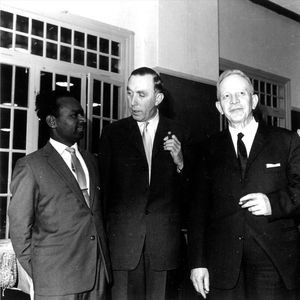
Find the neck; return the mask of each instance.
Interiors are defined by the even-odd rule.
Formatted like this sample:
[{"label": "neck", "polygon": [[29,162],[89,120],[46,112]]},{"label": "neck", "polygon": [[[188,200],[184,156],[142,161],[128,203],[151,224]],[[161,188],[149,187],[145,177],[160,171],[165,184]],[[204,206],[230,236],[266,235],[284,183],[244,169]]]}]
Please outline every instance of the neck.
[{"label": "neck", "polygon": [[252,116],[248,118],[244,121],[239,123],[229,123],[229,126],[233,128],[238,130],[242,130],[253,120],[253,116]]}]

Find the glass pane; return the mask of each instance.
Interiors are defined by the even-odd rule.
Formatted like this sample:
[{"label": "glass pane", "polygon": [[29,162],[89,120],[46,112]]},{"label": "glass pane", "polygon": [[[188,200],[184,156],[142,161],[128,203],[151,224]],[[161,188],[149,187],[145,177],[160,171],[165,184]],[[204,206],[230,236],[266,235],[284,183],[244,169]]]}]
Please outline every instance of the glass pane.
[{"label": "glass pane", "polygon": [[74,63],[82,65],[84,65],[84,51],[76,49],[74,49]]},{"label": "glass pane", "polygon": [[70,80],[70,91],[79,102],[80,102],[81,98],[81,78],[71,77]]},{"label": "glass pane", "polygon": [[56,85],[56,89],[63,89],[68,90],[68,81],[67,76],[64,75],[56,74],[56,79],[55,81]]},{"label": "glass pane", "polygon": [[5,11],[1,11],[0,14],[0,26],[3,27],[11,29],[13,29],[13,14]]},{"label": "glass pane", "polygon": [[54,59],[57,59],[57,45],[52,43],[47,42],[46,51],[46,57]]},{"label": "glass pane", "polygon": [[109,51],[109,40],[106,39],[100,38],[99,45],[100,43],[100,52],[105,53],[107,53],[108,55]]},{"label": "glass pane", "polygon": [[111,72],[118,73],[119,73],[119,59],[112,58],[111,61]]},{"label": "glass pane", "polygon": [[11,100],[12,80],[12,66],[10,65],[4,64],[0,64],[0,102],[1,104],[8,103],[6,104],[11,104]]},{"label": "glass pane", "polygon": [[273,107],[276,108],[277,108],[277,97],[273,97]]},{"label": "glass pane", "polygon": [[11,130],[10,125],[10,109],[2,108],[0,110],[0,142],[1,148],[9,148],[10,130]]},{"label": "glass pane", "polygon": [[103,88],[103,117],[111,118],[110,117],[110,87],[111,85],[107,83],[104,83]]},{"label": "glass pane", "polygon": [[84,47],[85,43],[84,42],[84,33],[76,31],[75,30],[74,39],[74,45],[77,46]]},{"label": "glass pane", "polygon": [[26,148],[26,133],[27,115],[27,111],[25,110],[20,110],[16,109],[14,112],[14,117],[13,144],[13,148],[16,149],[20,149],[25,150]]},{"label": "glass pane", "polygon": [[267,94],[270,94],[271,92],[271,85],[272,84],[268,83],[266,85]]},{"label": "glass pane", "polygon": [[108,71],[109,67],[109,58],[105,56],[100,55],[99,58],[99,67],[100,69]]},{"label": "glass pane", "polygon": [[42,40],[34,39],[32,37],[31,44],[32,42],[31,50],[31,54],[42,56],[43,56],[43,42]]},{"label": "glass pane", "polygon": [[100,119],[96,118],[93,118],[92,125],[92,153],[98,153],[99,151],[99,147],[100,129]]},{"label": "glass pane", "polygon": [[265,86],[264,82],[260,82],[260,92],[264,92],[265,90]]},{"label": "glass pane", "polygon": [[119,87],[117,86],[113,86],[113,119],[118,119],[118,115],[119,101]]},{"label": "glass pane", "polygon": [[28,50],[28,37],[21,35],[16,35],[16,41],[15,48],[16,50],[20,50],[24,49]]},{"label": "glass pane", "polygon": [[71,62],[71,49],[70,47],[62,46],[61,45],[60,52],[61,50],[60,56],[60,60],[62,61]]},{"label": "glass pane", "polygon": [[265,105],[265,95],[264,94],[260,94],[260,103],[263,105]]},{"label": "glass pane", "polygon": [[275,97],[277,94],[277,85],[273,85],[272,88],[272,92]]},{"label": "glass pane", "polygon": [[26,155],[23,153],[17,153],[13,152],[12,157],[12,170],[14,170],[15,165],[18,159]]},{"label": "glass pane", "polygon": [[71,44],[71,39],[72,31],[69,29],[62,27],[61,28],[61,42],[69,44]]},{"label": "glass pane", "polygon": [[28,18],[23,16],[17,15],[17,17],[16,30],[21,32],[28,33],[29,25],[29,20]]},{"label": "glass pane", "polygon": [[24,107],[28,107],[28,97],[29,73],[29,69],[27,68],[20,67],[16,67],[15,87],[15,97],[14,104],[16,104],[19,106]]},{"label": "glass pane", "polygon": [[55,25],[51,24],[47,24],[47,30],[46,37],[49,39],[57,41],[58,37],[58,27]]},{"label": "glass pane", "polygon": [[112,45],[111,54],[115,56],[119,56],[119,51],[120,43],[112,41]]},{"label": "glass pane", "polygon": [[254,91],[257,92],[258,92],[258,80],[255,80],[254,78],[253,83]]},{"label": "glass pane", "polygon": [[33,19],[32,21],[32,25],[31,34],[36,36],[43,37],[44,33],[44,23],[40,21],[36,20]]},{"label": "glass pane", "polygon": [[93,90],[93,115],[95,115],[100,116],[101,112],[101,81],[95,80],[94,79]]},{"label": "glass pane", "polygon": [[0,193],[8,193],[7,186],[8,188],[8,163],[9,153],[7,152],[0,152],[0,168],[1,172],[0,181]]},{"label": "glass pane", "polygon": [[97,68],[97,55],[94,53],[92,53],[88,52],[87,55],[87,66],[95,68]]},{"label": "glass pane", "polygon": [[47,91],[52,91],[52,73],[46,72],[41,71],[40,86],[40,91],[46,92]]},{"label": "glass pane", "polygon": [[0,30],[0,47],[7,48],[12,48],[12,33]]},{"label": "glass pane", "polygon": [[87,48],[93,50],[97,50],[97,37],[92,35],[87,35]]},{"label": "glass pane", "polygon": [[271,96],[269,95],[267,95],[267,106],[271,106]]},{"label": "glass pane", "polygon": [[6,221],[7,203],[7,197],[0,197],[0,239],[3,239],[7,236],[5,236],[6,232]]}]

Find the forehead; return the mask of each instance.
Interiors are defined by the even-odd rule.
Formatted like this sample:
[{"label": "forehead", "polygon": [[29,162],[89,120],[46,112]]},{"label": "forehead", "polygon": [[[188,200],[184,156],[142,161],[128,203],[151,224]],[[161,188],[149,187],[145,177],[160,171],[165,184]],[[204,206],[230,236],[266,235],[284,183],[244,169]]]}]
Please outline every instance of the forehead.
[{"label": "forehead", "polygon": [[128,83],[128,88],[132,90],[150,90],[154,89],[154,83],[152,75],[147,74],[145,75],[135,75],[130,77]]},{"label": "forehead", "polygon": [[232,74],[225,78],[220,84],[220,88],[221,92],[228,90],[234,90],[247,89],[249,88],[249,84],[247,80],[241,76],[236,74]]},{"label": "forehead", "polygon": [[80,110],[82,109],[80,104],[75,98],[71,97],[61,97],[57,99],[57,102],[59,106],[60,111],[62,109],[78,110]]}]

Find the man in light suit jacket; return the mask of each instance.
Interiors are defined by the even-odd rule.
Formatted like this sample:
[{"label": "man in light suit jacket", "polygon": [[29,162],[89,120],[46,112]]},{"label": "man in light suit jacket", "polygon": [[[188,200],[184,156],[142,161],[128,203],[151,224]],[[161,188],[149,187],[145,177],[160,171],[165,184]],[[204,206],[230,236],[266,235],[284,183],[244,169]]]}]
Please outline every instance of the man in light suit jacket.
[{"label": "man in light suit jacket", "polygon": [[[50,133],[50,140],[43,148],[18,160],[13,175],[11,186],[12,197],[9,208],[10,234],[13,246],[18,260],[33,280],[35,299],[68,300],[91,299],[105,299],[105,286],[111,277],[110,265],[102,216],[102,206],[100,200],[99,175],[95,159],[92,155],[78,147],[77,143],[83,136],[86,121],[81,104],[67,91],[53,91],[38,96],[36,103],[37,116],[48,125]],[[78,174],[78,165],[73,161],[72,154],[68,151],[68,147],[75,149],[75,154],[82,169]],[[79,176],[84,176],[86,185],[86,190],[80,185]]]},{"label": "man in light suit jacket", "polygon": [[197,193],[192,206],[189,230],[189,241],[191,270],[191,279],[196,290],[205,298],[209,293],[209,299],[286,299],[295,299],[295,290],[299,285],[300,278],[299,267],[299,232],[297,226],[297,219],[300,215],[300,140],[296,133],[280,128],[269,127],[255,120],[252,113],[258,102],[258,97],[253,92],[253,87],[249,78],[240,70],[226,70],[220,77],[217,84],[217,98],[216,107],[228,120],[229,128],[209,139],[202,164],[199,169],[200,178],[196,181]]},{"label": "man in light suit jacket", "polygon": [[[185,185],[186,179],[187,160],[185,156],[185,152],[188,139],[188,133],[181,125],[160,115],[157,107],[163,100],[164,96],[160,77],[153,69],[143,67],[133,71],[128,81],[127,95],[131,116],[111,124],[103,129],[100,144],[100,155],[101,169],[104,173],[104,192],[107,209],[107,232],[114,276],[112,291],[113,300],[169,299],[170,295],[168,288],[171,280],[172,270],[176,270],[180,266],[181,254],[182,202],[181,187]],[[173,294],[177,292],[175,283],[171,291]],[[148,147],[146,133],[150,139],[150,146]]]}]

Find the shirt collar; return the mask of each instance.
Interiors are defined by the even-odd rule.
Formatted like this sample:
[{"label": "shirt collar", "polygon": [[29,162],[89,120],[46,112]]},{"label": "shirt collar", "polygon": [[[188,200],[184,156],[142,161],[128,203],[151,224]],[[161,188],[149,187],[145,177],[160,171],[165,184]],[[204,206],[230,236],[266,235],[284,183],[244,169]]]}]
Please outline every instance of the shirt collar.
[{"label": "shirt collar", "polygon": [[[49,141],[50,143],[61,156],[65,150],[68,146],[51,138],[50,139]],[[77,153],[78,151],[78,147],[77,143],[76,143],[71,146],[71,147],[75,149],[76,151]]]},{"label": "shirt collar", "polygon": [[248,124],[241,130],[242,129],[237,129],[233,127],[229,126],[229,130],[231,135],[233,136],[237,136],[238,134],[238,133],[242,132],[244,135],[245,136],[252,136],[254,137],[256,133],[258,127],[258,123],[255,119],[254,117],[253,117],[249,124]]},{"label": "shirt collar", "polygon": [[149,127],[155,128],[157,127],[159,120],[159,112],[157,108],[157,111],[155,115],[155,116],[150,119],[146,121],[141,122],[137,121],[137,123],[139,127],[140,130],[142,131],[145,125],[144,125],[147,121],[148,123],[148,127],[146,128],[151,128]]}]

